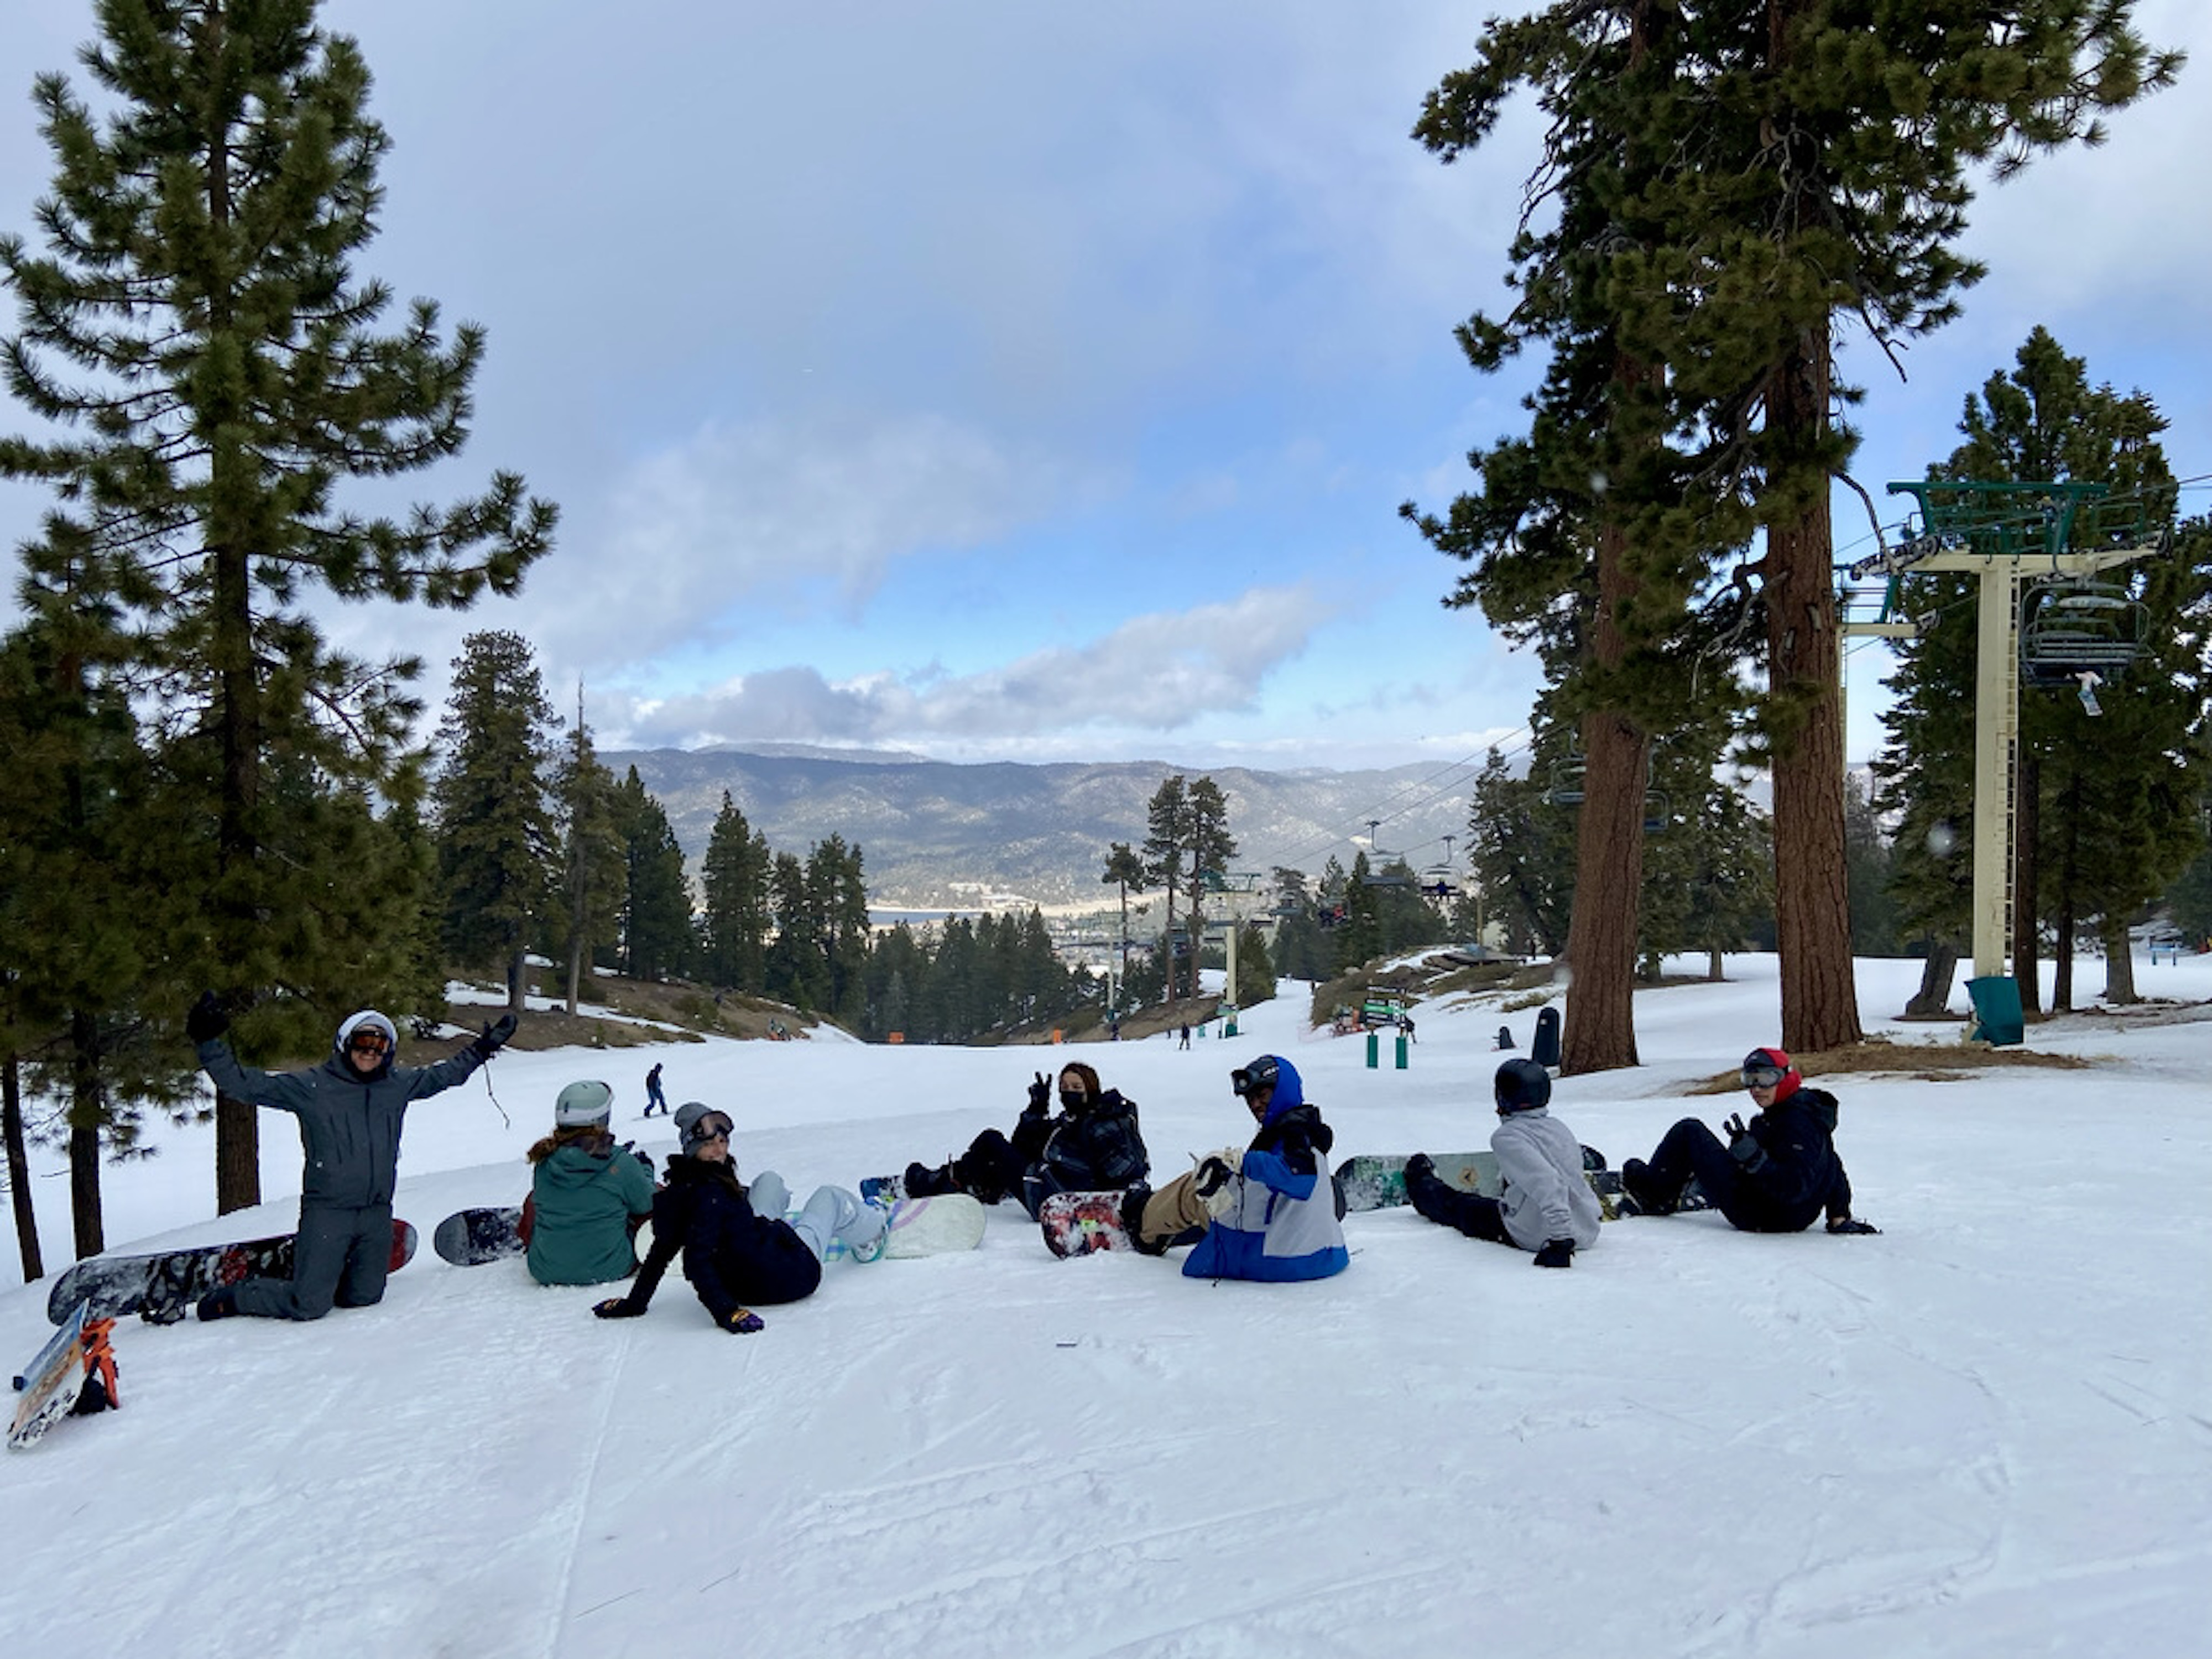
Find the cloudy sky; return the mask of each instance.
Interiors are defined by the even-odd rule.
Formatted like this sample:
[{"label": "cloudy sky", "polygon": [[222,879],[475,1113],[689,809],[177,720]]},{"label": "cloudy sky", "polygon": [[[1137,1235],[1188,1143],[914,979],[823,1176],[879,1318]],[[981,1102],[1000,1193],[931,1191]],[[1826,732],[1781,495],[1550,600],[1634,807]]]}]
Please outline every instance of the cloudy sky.
[{"label": "cloudy sky", "polygon": [[[1525,111],[1472,160],[1445,168],[1406,137],[1425,90],[1468,61],[1491,0],[1210,0],[1088,8],[1004,0],[777,6],[738,0],[329,0],[326,23],[359,40],[377,80],[372,108],[392,134],[383,232],[356,267],[489,329],[475,438],[460,459],[410,486],[421,499],[451,500],[507,466],[563,508],[560,544],[517,599],[456,617],[362,605],[332,611],[332,631],[360,653],[420,652],[434,704],[463,634],[491,626],[525,632],[564,708],[581,678],[605,746],[774,739],[914,750],[949,760],[1160,758],[1188,767],[1457,762],[1523,726],[1536,674],[1470,614],[1439,606],[1457,571],[1395,516],[1401,499],[1440,507],[1466,485],[1465,451],[1515,427],[1521,382],[1477,379],[1449,336],[1474,308],[1492,306],[1536,131]],[[1908,354],[1909,382],[1863,349],[1847,364],[1869,391],[1857,475],[1875,493],[1951,448],[1961,400],[2041,321],[2100,378],[2157,398],[2178,473],[2212,473],[2212,378],[2206,375],[2212,236],[2195,179],[2212,147],[2212,9],[2197,0],[2142,0],[2151,39],[2193,52],[2181,86],[2117,118],[2104,149],[2063,155],[1982,196],[1969,246],[1992,267],[1959,322]],[[11,0],[1,17],[0,222],[23,233],[52,170],[27,100],[35,71],[69,68],[92,22],[83,0]],[[1875,748],[1882,656],[1869,647],[1851,665],[1852,756]],[[11,548],[36,524],[37,495],[0,486],[0,535]],[[1842,556],[1866,550],[1864,513],[1838,497]]]}]

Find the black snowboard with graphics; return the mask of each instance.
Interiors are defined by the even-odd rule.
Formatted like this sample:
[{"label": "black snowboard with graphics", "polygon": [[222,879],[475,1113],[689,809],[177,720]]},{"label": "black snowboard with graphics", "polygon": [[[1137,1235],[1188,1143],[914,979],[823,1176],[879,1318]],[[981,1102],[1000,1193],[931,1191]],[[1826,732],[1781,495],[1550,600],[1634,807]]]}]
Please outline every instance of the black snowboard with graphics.
[{"label": "black snowboard with graphics", "polygon": [[[115,1317],[139,1312],[150,1322],[168,1323],[182,1318],[199,1298],[216,1288],[253,1278],[289,1279],[293,1271],[295,1237],[288,1235],[142,1255],[94,1258],[76,1263],[57,1278],[48,1299],[49,1322],[58,1325],[70,1318],[79,1303],[89,1303],[89,1317]],[[415,1227],[395,1218],[389,1270],[396,1272],[411,1260],[418,1243]]]}]

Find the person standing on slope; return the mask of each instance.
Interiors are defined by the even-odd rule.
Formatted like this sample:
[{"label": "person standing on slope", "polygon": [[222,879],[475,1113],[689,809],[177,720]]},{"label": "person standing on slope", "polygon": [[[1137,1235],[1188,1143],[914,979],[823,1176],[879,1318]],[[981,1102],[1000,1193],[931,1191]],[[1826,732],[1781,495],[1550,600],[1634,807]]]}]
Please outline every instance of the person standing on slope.
[{"label": "person standing on slope", "polygon": [[392,1244],[392,1197],[404,1114],[411,1103],[458,1085],[499,1051],[516,1030],[514,1016],[504,1013],[458,1052],[426,1068],[396,1066],[396,1030],[391,1019],[374,1009],[357,1012],[338,1026],[331,1057],[313,1070],[277,1074],[240,1065],[224,1038],[229,1023],[212,993],[203,994],[185,1022],[203,1068],[222,1096],[292,1113],[299,1119],[305,1160],[294,1270],[290,1279],[251,1279],[210,1291],[197,1305],[202,1321],[241,1315],[305,1321],[320,1319],[333,1307],[373,1306],[384,1294]]},{"label": "person standing on slope", "polygon": [[526,1156],[532,1169],[526,1263],[532,1277],[540,1285],[592,1285],[625,1279],[637,1269],[632,1239],[635,1226],[653,1209],[656,1188],[650,1158],[615,1141],[610,1129],[614,1091],[602,1080],[579,1080],[564,1087],[556,1099],[555,1130],[532,1146]]},{"label": "person standing on slope", "polygon": [[1123,1224],[1139,1249],[1157,1255],[1175,1244],[1195,1243],[1182,1269],[1186,1276],[1297,1282],[1333,1276],[1350,1263],[1340,1224],[1344,1203],[1326,1163],[1334,1133],[1303,1095],[1302,1078],[1287,1059],[1267,1054],[1231,1073],[1232,1087],[1259,1126],[1248,1148],[1212,1155],[1153,1194],[1139,1185],[1124,1196]]},{"label": "person standing on slope", "polygon": [[1662,1216],[1673,1213],[1693,1178],[1707,1200],[1739,1230],[1770,1233],[1802,1231],[1825,1212],[1831,1234],[1872,1234],[1879,1230],[1851,1217],[1851,1184],[1832,1139],[1838,1121],[1838,1101],[1826,1091],[1807,1087],[1786,1052],[1762,1047],[1745,1056],[1741,1078],[1758,1110],[1747,1122],[1740,1113],[1728,1119],[1726,1146],[1698,1118],[1683,1118],[1670,1127],[1649,1161],[1631,1158],[1622,1164],[1622,1188],[1640,1214]]},{"label": "person standing on slope", "polygon": [[1549,1114],[1552,1084],[1548,1071],[1526,1058],[1502,1062],[1493,1079],[1493,1097],[1499,1122],[1489,1142],[1503,1182],[1500,1199],[1456,1190],[1439,1178],[1428,1155],[1416,1152],[1406,1164],[1407,1195],[1416,1211],[1428,1219],[1456,1228],[1467,1236],[1534,1252],[1534,1265],[1549,1268],[1570,1267],[1575,1250],[1597,1243],[1602,1215],[1583,1170],[1582,1149],[1567,1127]]},{"label": "person standing on slope", "polygon": [[632,1318],[645,1314],[666,1268],[681,1253],[685,1276],[718,1327],[734,1334],[759,1331],[764,1323],[747,1304],[773,1305],[803,1300],[818,1287],[830,1240],[842,1239],[856,1259],[865,1259],[886,1230],[886,1213],[842,1188],[823,1186],[813,1193],[796,1222],[785,1220],[787,1191],[781,1176],[765,1170],[748,1187],[739,1181],[729,1145],[733,1122],[729,1115],[693,1101],[678,1107],[673,1115],[682,1149],[668,1159],[665,1182],[653,1200],[651,1247],[628,1296],[601,1300],[592,1310],[601,1319]]},{"label": "person standing on slope", "polygon": [[647,1073],[647,1103],[642,1115],[648,1119],[657,1108],[665,1116],[670,1113],[663,1091],[661,1079],[662,1064],[657,1060]]}]

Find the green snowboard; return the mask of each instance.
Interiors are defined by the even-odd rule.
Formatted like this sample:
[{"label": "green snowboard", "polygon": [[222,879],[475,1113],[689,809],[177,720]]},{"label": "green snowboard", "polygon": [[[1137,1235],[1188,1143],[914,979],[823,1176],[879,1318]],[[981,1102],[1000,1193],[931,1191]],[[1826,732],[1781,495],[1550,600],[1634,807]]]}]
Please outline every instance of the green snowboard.
[{"label": "green snowboard", "polygon": [[[1404,1170],[1409,1155],[1362,1155],[1347,1158],[1335,1170],[1335,1178],[1345,1196],[1346,1212],[1407,1206]],[[1500,1197],[1503,1187],[1495,1155],[1486,1152],[1431,1154],[1437,1176],[1449,1187],[1493,1199]],[[1586,1178],[1600,1199],[1604,1219],[1616,1219],[1620,1213],[1613,1200],[1620,1191],[1619,1172],[1605,1169],[1602,1154],[1586,1146],[1583,1149]]]}]

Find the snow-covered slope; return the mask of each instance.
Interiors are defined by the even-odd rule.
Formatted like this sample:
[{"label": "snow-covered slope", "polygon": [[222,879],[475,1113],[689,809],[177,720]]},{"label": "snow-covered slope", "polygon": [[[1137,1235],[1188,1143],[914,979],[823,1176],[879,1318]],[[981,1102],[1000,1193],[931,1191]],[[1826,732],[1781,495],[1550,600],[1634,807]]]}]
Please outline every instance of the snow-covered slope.
[{"label": "snow-covered slope", "polygon": [[[2037,1047],[2099,1056],[2095,1070],[1823,1078],[1844,1102],[1840,1144],[1876,1238],[1749,1237],[1710,1216],[1618,1223],[1565,1274],[1395,1212],[1350,1218],[1351,1271],[1313,1286],[1206,1284],[1143,1257],[1052,1258],[1012,1204],[972,1255],[834,1267],[819,1294],[742,1339],[715,1331],[678,1281],[641,1322],[592,1320],[590,1291],[537,1289],[516,1262],[459,1271],[423,1252],[376,1308],[301,1327],[252,1322],[117,1330],[125,1407],[0,1460],[0,1654],[395,1656],[1021,1655],[1711,1654],[1840,1656],[2196,1653],[2212,1609],[2212,1336],[2207,1327],[2212,1023],[2080,1020],[2038,1030]],[[691,1043],[623,1052],[619,1126],[665,1151],[665,1121],[636,1122],[644,1068],[661,1059],[672,1099],[705,1098],[735,1113],[742,1166],[781,1169],[795,1191],[941,1156],[1015,1112],[1043,1050]],[[1076,1050],[1139,1102],[1159,1175],[1243,1133],[1227,1068],[1267,1048],[1292,1056],[1348,1152],[1480,1146],[1500,1018],[1527,1043],[1531,1014],[1425,1006],[1409,1071],[1365,1070],[1363,1043],[1307,1034],[1297,991],[1249,1014],[1244,1038]],[[1726,985],[1670,988],[1638,1000],[1640,1071],[1564,1081],[1554,1109],[1618,1163],[1686,1111],[1716,1121],[1737,1101],[1680,1095],[1775,1033],[1773,962],[1744,957]],[[492,1074],[410,1115],[400,1210],[424,1229],[463,1204],[516,1200],[556,1088],[610,1058],[577,1052],[501,1058]],[[132,1247],[289,1226],[289,1199],[213,1223],[206,1131],[108,1174],[110,1237]],[[46,1334],[44,1284],[0,1292],[0,1341],[20,1364]],[[1903,1006],[1913,964],[1862,964],[1869,1026]],[[266,1190],[297,1193],[295,1138],[264,1114]],[[2212,961],[2143,972],[2152,994],[2212,995]],[[39,1182],[49,1249],[67,1240],[63,1181]]]}]

